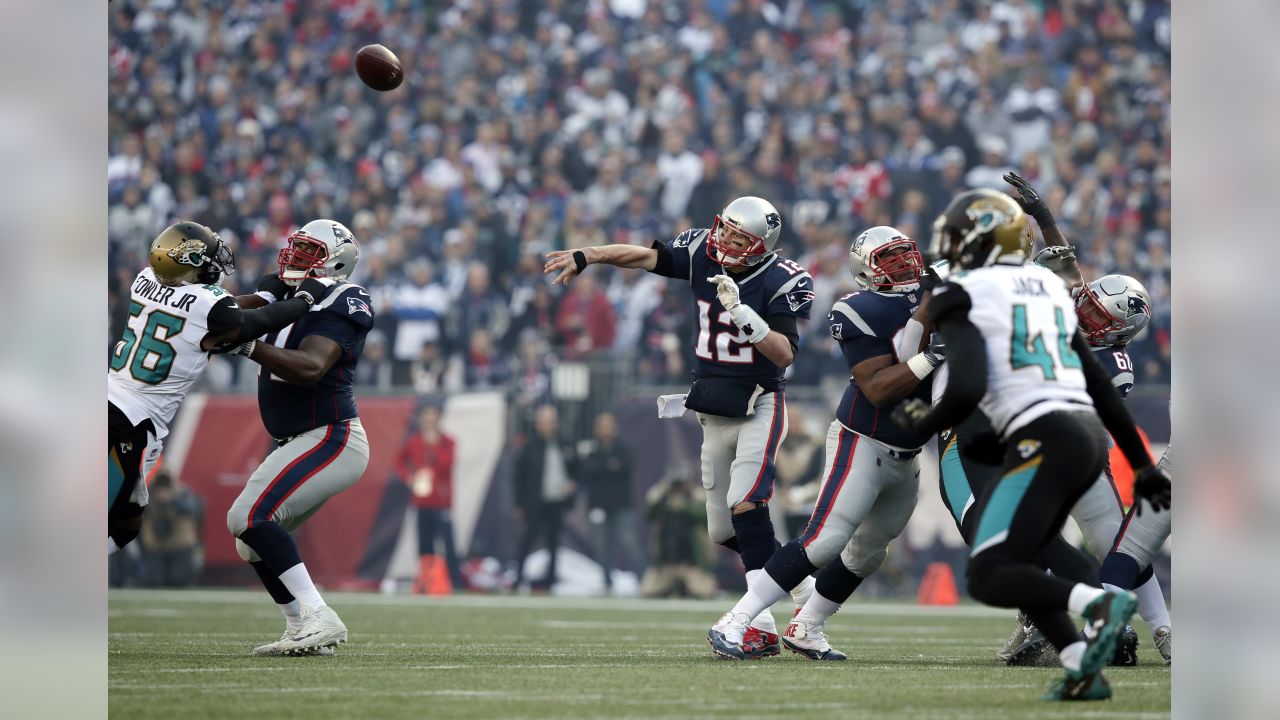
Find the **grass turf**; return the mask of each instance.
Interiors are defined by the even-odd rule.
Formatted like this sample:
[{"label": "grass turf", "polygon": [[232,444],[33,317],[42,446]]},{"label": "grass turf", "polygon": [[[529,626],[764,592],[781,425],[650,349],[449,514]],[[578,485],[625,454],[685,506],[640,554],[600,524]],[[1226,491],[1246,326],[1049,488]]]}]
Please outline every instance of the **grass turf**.
[{"label": "grass turf", "polygon": [[[112,591],[109,601],[109,711],[121,718],[360,718],[737,717],[769,714],[853,718],[1168,718],[1171,677],[1140,622],[1140,666],[1107,670],[1116,696],[1112,701],[1062,704],[1038,700],[1060,669],[1003,667],[992,655],[1012,628],[1012,613],[972,605],[944,608],[854,600],[827,624],[833,644],[850,655],[845,663],[814,663],[791,653],[750,663],[715,660],[705,640],[706,630],[733,601],[665,601],[479,596],[435,598],[332,593],[325,596],[351,630],[351,640],[332,657],[254,658],[249,648],[279,638],[282,617],[264,592],[194,590],[190,591]],[[780,621],[790,612],[780,604],[773,613]]]}]

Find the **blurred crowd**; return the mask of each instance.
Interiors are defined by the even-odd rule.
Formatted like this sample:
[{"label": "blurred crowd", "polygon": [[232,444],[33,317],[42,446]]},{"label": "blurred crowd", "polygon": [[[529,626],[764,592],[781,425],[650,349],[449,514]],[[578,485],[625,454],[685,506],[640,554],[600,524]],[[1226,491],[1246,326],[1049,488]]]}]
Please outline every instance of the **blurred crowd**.
[{"label": "blurred crowd", "polygon": [[[824,308],[852,286],[845,260],[851,239],[864,227],[889,223],[922,241],[950,196],[969,187],[1002,187],[1001,174],[1015,167],[1045,195],[1090,277],[1114,271],[1137,276],[1154,295],[1156,319],[1132,349],[1140,382],[1168,383],[1170,338],[1170,10],[1168,0],[847,0],[824,3],[793,0],[457,0],[116,0],[110,8],[108,230],[113,338],[124,323],[128,286],[156,232],[179,217],[212,226],[237,248],[238,270],[225,284],[244,291],[271,268],[286,235],[310,219],[327,216],[348,224],[362,245],[362,260],[353,280],[370,288],[379,320],[360,365],[360,383],[382,389],[411,386],[420,392],[503,387],[531,406],[549,393],[549,368],[560,360],[624,361],[641,381],[680,383],[688,377],[691,306],[680,285],[641,273],[594,268],[564,290],[549,288],[540,270],[547,250],[611,242],[648,244],[690,227],[707,227],[725,202],[743,193],[768,197],[784,214],[782,251],[812,271],[817,297],[792,382],[806,385],[847,373],[823,323]],[[379,94],[361,85],[351,65],[356,48],[375,41],[390,47],[407,67],[403,87]],[[237,382],[229,365],[209,376],[214,384]]]}]

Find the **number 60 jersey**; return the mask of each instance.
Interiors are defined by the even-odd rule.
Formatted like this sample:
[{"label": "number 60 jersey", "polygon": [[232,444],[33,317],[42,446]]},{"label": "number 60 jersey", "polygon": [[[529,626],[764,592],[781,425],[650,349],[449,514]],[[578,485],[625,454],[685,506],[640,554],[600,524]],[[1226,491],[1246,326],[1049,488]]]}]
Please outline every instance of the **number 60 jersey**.
[{"label": "number 60 jersey", "polygon": [[1002,438],[1041,416],[1053,411],[1090,409],[1094,405],[1086,390],[1081,360],[1070,345],[1077,328],[1077,317],[1070,293],[1061,279],[1049,270],[1036,265],[1013,265],[997,264],[951,275],[950,281],[934,291],[931,312],[942,309],[940,304],[961,298],[945,296],[963,290],[973,304],[967,315],[984,337],[987,353],[988,389],[979,406]]},{"label": "number 60 jersey", "polygon": [[128,322],[122,338],[115,346],[109,364],[107,400],[118,408],[136,425],[149,417],[155,427],[157,439],[164,439],[181,403],[195,381],[206,370],[210,355],[201,349],[201,341],[211,331],[208,326],[210,310],[218,303],[234,303],[234,297],[218,285],[167,286],[158,282],[151,267],[147,267],[139,273],[131,287]]}]

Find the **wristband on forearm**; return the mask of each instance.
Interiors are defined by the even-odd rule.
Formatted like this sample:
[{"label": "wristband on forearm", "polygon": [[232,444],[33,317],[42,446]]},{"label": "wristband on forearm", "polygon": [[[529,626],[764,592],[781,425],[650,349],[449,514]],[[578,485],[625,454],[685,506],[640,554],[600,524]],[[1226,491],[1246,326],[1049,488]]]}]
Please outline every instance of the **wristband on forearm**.
[{"label": "wristband on forearm", "polygon": [[935,368],[937,363],[927,352],[920,352],[906,361],[906,365],[919,380],[925,379]]},{"label": "wristband on forearm", "polygon": [[578,274],[585,270],[589,263],[586,258],[585,252],[582,250],[576,250],[571,254]]}]

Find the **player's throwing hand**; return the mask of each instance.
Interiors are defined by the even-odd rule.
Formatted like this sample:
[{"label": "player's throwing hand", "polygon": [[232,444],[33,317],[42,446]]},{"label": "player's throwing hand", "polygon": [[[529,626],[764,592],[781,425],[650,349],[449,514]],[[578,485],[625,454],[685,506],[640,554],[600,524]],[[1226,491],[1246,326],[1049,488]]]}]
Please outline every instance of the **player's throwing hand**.
[{"label": "player's throwing hand", "polygon": [[716,286],[717,297],[721,304],[726,310],[731,311],[741,303],[739,289],[734,280],[727,275],[723,274],[719,274],[708,278],[708,281]]},{"label": "player's throwing hand", "polygon": [[552,285],[562,284],[566,286],[571,278],[581,273],[588,264],[584,250],[556,250],[547,253],[547,261],[544,266],[544,274],[559,273],[552,281]]}]

